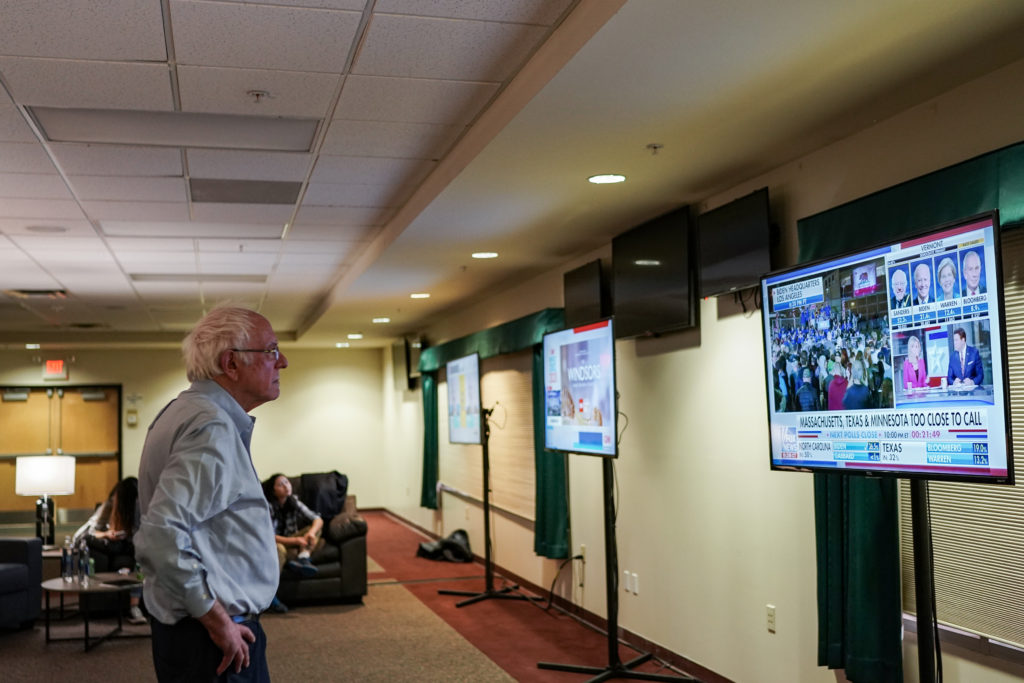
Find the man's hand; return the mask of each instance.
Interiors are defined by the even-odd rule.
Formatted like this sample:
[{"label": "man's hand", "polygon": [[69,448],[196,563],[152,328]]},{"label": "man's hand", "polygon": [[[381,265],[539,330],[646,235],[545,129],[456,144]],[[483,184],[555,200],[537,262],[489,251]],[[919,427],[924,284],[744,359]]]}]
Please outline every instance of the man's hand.
[{"label": "man's hand", "polygon": [[247,668],[250,663],[248,643],[254,643],[256,638],[249,628],[241,624],[235,624],[218,601],[211,610],[204,615],[198,618],[208,632],[215,645],[223,652],[223,657],[216,671],[218,677],[233,664],[235,673],[240,673],[243,668]]},{"label": "man's hand", "polygon": [[303,545],[305,549],[312,550],[317,542],[317,535],[313,531],[309,531],[302,537]]}]

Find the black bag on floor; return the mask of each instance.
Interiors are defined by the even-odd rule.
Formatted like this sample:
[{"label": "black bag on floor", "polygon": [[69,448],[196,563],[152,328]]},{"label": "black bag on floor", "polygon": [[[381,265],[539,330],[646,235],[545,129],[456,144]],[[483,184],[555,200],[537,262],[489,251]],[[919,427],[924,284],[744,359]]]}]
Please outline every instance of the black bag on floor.
[{"label": "black bag on floor", "polygon": [[470,547],[468,533],[464,530],[458,529],[447,537],[436,541],[420,543],[417,552],[417,556],[438,561],[461,562],[459,563],[470,562],[474,559]]}]

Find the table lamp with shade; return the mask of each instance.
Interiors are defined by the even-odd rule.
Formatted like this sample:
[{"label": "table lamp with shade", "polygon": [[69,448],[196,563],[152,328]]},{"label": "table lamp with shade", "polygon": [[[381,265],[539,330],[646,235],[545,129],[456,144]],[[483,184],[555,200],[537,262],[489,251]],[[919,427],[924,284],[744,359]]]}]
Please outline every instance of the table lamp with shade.
[{"label": "table lamp with shade", "polygon": [[51,496],[73,494],[75,489],[75,457],[52,455],[48,456],[22,456],[16,458],[16,472],[15,491],[18,496],[38,496],[36,503],[36,535],[42,539],[44,545],[53,546],[55,535],[55,506]]}]

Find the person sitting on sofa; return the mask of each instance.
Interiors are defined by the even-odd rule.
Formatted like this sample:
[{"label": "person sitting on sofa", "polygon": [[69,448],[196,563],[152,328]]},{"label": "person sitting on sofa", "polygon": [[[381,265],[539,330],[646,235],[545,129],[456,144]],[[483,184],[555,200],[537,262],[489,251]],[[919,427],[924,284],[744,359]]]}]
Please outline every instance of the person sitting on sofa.
[{"label": "person sitting on sofa", "polygon": [[[263,482],[263,490],[270,506],[271,518],[275,528],[275,535],[280,569],[290,571],[305,578],[313,577],[319,572],[310,559],[310,554],[322,544],[321,534],[323,527],[323,520],[319,514],[311,510],[293,494],[290,480],[286,475],[276,473]],[[271,607],[272,611],[282,612],[288,609],[275,597]]]},{"label": "person sitting on sofa", "polygon": [[[76,545],[84,539],[93,556],[104,556],[103,571],[115,571],[122,569],[134,570],[135,564],[135,553],[132,538],[139,525],[138,481],[136,477],[128,477],[115,484],[104,503],[98,506],[93,515],[74,534],[71,544]],[[142,590],[140,586],[130,591],[130,609],[128,621],[133,624],[145,624],[146,620],[139,606]]]}]

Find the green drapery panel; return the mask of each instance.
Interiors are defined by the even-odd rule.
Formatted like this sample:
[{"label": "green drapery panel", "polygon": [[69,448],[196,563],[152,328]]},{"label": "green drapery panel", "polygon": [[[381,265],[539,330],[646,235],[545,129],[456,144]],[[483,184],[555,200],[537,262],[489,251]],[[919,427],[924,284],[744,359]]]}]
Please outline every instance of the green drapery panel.
[{"label": "green drapery panel", "polygon": [[[849,680],[858,683],[897,683],[902,680],[901,608],[897,490],[894,478],[871,479],[837,474],[815,474],[819,633],[819,664],[844,669]],[[928,228],[998,208],[1002,225],[1024,222],[1024,144],[1017,144],[923,176],[797,222],[801,263],[907,236]]]},{"label": "green drapery panel", "polygon": [[436,373],[422,373],[423,412],[424,420],[424,438],[423,471],[421,487],[421,506],[431,509],[437,509],[438,505],[437,494],[437,484],[439,473],[438,442],[438,421],[437,382]]},{"label": "green drapery panel", "polygon": [[421,506],[437,509],[438,454],[439,450],[438,438],[437,373],[447,362],[477,352],[482,359],[533,348],[533,400],[535,465],[536,471],[535,510],[535,552],[544,557],[562,559],[568,557],[568,507],[566,493],[566,469],[564,456],[546,451],[543,447],[543,414],[544,398],[540,344],[544,334],[564,328],[564,309],[545,309],[534,314],[424,350],[420,355],[419,369],[423,377],[424,443]]}]

